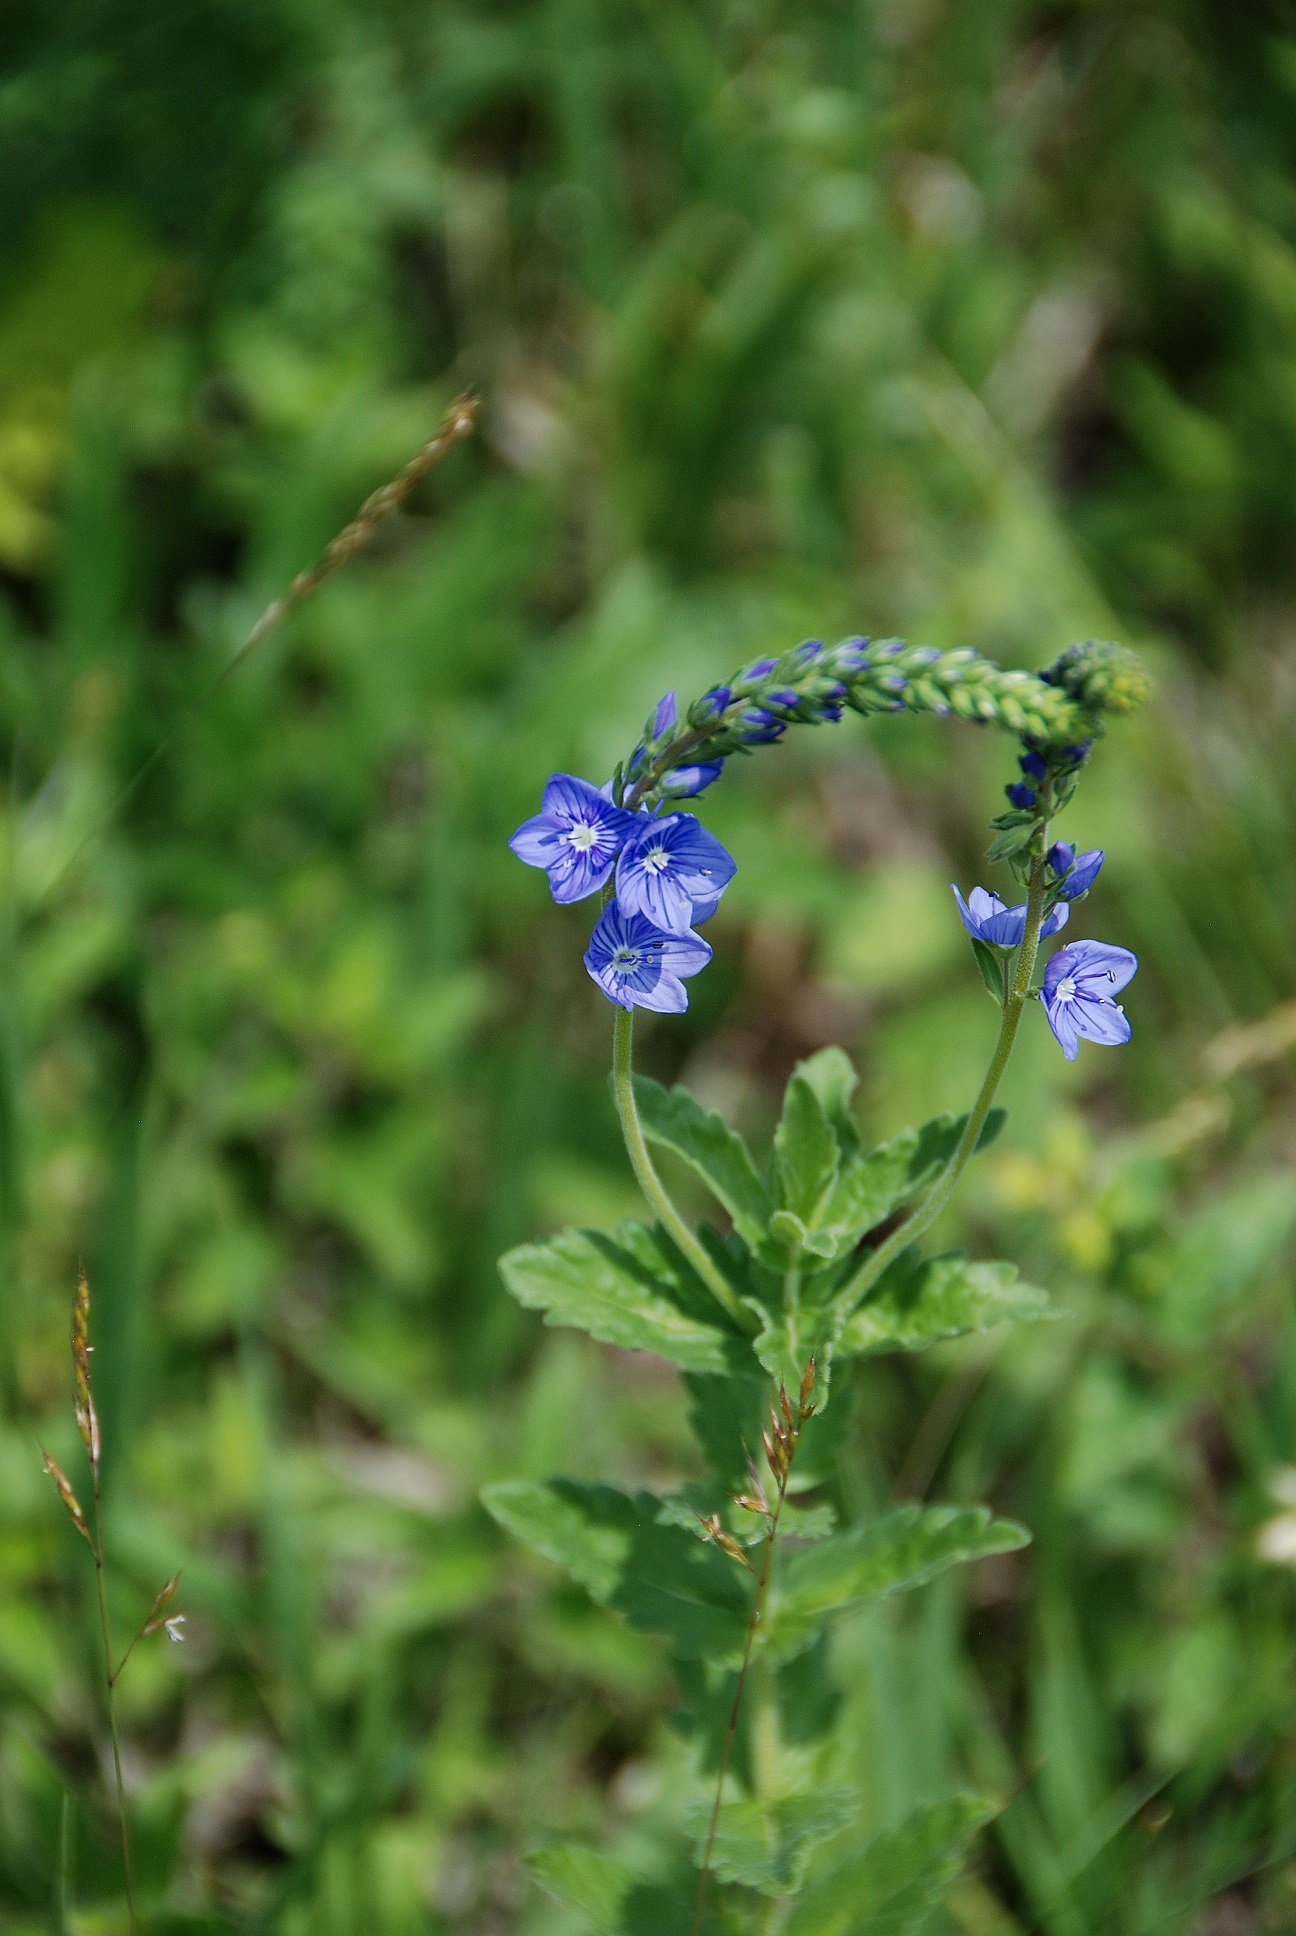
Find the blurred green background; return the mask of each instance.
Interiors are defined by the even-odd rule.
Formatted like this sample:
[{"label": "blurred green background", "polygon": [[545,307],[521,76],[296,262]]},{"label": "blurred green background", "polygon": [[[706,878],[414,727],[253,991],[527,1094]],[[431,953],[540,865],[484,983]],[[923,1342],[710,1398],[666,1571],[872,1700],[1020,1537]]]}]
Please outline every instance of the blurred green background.
[{"label": "blurred green background", "polygon": [[[846,1513],[896,1497],[989,1498],[1033,1527],[1035,1545],[844,1625],[835,1661],[878,1823],[970,1779],[1013,1798],[932,1936],[1239,1936],[1296,1929],[1295,1498],[1296,971],[1296,21],[1280,0],[859,0],[28,0],[0,22],[0,1928],[120,1931],[86,1558],[40,1471],[37,1436],[74,1467],[65,1329],[78,1259],[90,1270],[108,1455],[112,1609],[124,1634],[178,1564],[188,1643],[147,1643],[125,1678],[126,1759],[151,1928],[332,1936],[575,1931],[529,1884],[522,1857],[544,1835],[634,1838],[678,1755],[661,1656],[505,1542],[475,1503],[484,1480],[555,1472],[666,1482],[694,1457],[674,1373],[539,1325],[505,1300],[492,1260],[523,1235],[636,1207],[605,1084],[611,1018],[581,971],[585,911],[558,910],[503,845],[553,767],[603,779],[654,701],[805,636],[892,632],[1042,665],[1073,637],[1119,636],[1148,655],[1158,698],[1104,743],[1062,833],[1111,857],[1072,929],[1136,948],[1132,1047],[1063,1062],[1037,1016],[1009,1079],[1010,1129],[966,1196],[955,1237],[1013,1256],[1068,1309],[1065,1322],[859,1371],[857,1427],[836,1481]],[[946,886],[975,880],[1012,748],[966,727],[887,720],[804,733],[728,775],[704,808],[740,864],[688,1017],[643,1030],[642,1059],[761,1136],[796,1057],[838,1039],[861,1058],[866,1128],[883,1132],[969,1098],[993,1025]],[[211,699],[202,696],[252,620],[469,385],[483,397],[483,425],[392,526]],[[124,800],[121,791],[171,732],[180,737]]]}]

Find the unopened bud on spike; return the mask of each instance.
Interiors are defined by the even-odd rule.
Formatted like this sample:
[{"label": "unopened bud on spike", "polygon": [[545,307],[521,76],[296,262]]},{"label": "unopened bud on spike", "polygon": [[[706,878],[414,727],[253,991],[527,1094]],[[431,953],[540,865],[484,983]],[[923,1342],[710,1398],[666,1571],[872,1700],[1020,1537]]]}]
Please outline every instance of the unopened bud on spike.
[{"label": "unopened bud on spike", "polygon": [[817,1370],[815,1357],[811,1356],[804,1370],[801,1382],[799,1397],[799,1405],[802,1422],[813,1414],[814,1406],[810,1403],[815,1387]]},{"label": "unopened bud on spike", "polygon": [[768,1515],[769,1508],[763,1496],[758,1498],[746,1494],[736,1496],[734,1503],[738,1508],[762,1515]]},{"label": "unopened bud on spike", "polygon": [[781,1477],[781,1465],[780,1450],[768,1431],[763,1431],[762,1440],[768,1464],[776,1478]]},{"label": "unopened bud on spike", "polygon": [[791,1432],[794,1428],[794,1422],[793,1415],[785,1387],[780,1384],[779,1393],[779,1399],[780,1405],[788,1431]]},{"label": "unopened bud on spike", "polygon": [[93,1548],[93,1543],[78,1499],[67,1477],[59,1466],[42,1447],[44,1469],[54,1481],[64,1508],[75,1527]]}]

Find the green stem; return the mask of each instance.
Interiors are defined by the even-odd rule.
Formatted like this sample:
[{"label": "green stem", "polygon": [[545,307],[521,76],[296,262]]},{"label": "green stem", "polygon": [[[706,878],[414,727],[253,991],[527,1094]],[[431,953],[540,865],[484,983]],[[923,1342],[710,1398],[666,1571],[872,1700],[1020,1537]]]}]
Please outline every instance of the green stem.
[{"label": "green stem", "polygon": [[73,1863],[73,1827],[74,1823],[72,1798],[68,1790],[64,1789],[61,1802],[59,1843],[59,1868],[57,1914],[58,1936],[71,1936],[71,1909],[73,1889],[72,1877]]},{"label": "green stem", "polygon": [[744,1652],[727,1725],[717,1777],[716,1788],[692,1919],[691,1936],[698,1936],[702,1925],[714,1845],[723,1798],[723,1790],[730,1763],[744,1691],[751,1663],[755,1637],[764,1617],[772,1571],[772,1564],[780,1517],[790,1475],[791,1458],[778,1481],[775,1505],[771,1516],[760,1575],[757,1583],[747,1630]]},{"label": "green stem", "polygon": [[620,1123],[630,1161],[641,1190],[681,1253],[733,1320],[750,1336],[758,1328],[754,1319],[677,1210],[656,1173],[647,1146],[634,1097],[632,1065],[633,1012],[617,1006],[614,1037],[614,1087]]},{"label": "green stem", "polygon": [[951,1159],[925,1198],[840,1288],[836,1296],[847,1313],[854,1309],[897,1256],[932,1224],[947,1205],[976,1146],[1013,1049],[1035,969],[1044,909],[1048,825],[1045,819],[1038,839],[1029,882],[1025,927],[1013,977],[1004,1005],[999,1035],[982,1085]]},{"label": "green stem", "polygon": [[115,1695],[116,1676],[112,1665],[112,1651],[105,1592],[102,1526],[97,1470],[94,1476],[95,1531],[94,1558],[97,1599],[104,1655],[106,1694],[114,1767],[116,1796],[129,1922],[132,1936],[139,1936],[139,1920],[125,1799]]}]

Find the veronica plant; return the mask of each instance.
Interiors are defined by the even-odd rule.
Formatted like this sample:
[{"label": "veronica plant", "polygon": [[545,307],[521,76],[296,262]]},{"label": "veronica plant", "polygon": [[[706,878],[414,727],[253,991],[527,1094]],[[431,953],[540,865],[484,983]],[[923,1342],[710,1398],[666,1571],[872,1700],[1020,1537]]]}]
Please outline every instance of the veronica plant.
[{"label": "veronica plant", "polygon": [[[1075,1058],[1079,1040],[1125,1042],[1130,1026],[1114,999],[1137,968],[1132,953],[1091,939],[1068,943],[1036,977],[1040,943],[1064,928],[1104,861],[1051,835],[1107,719],[1139,702],[1147,682],[1131,655],[1110,644],[1073,645],[1043,674],[1005,670],[979,655],[852,638],[830,649],[815,640],[747,666],[680,713],[673,693],[659,703],[640,742],[603,787],[558,774],[510,844],[523,861],[546,870],[556,902],[604,897],[584,962],[614,1009],[613,1087],[628,1155],[656,1224],[623,1223],[612,1234],[573,1230],[503,1257],[503,1280],[520,1303],[617,1346],[654,1352],[683,1371],[707,1476],[669,1498],[565,1481],[495,1484],[484,1496],[495,1519],[640,1630],[664,1636],[676,1665],[683,1729],[697,1740],[690,1778],[673,1797],[658,1858],[632,1867],[591,1849],[562,1846],[534,1857],[541,1880],[595,1930],[785,1930],[792,1936],[918,1930],[957,1871],[969,1838],[997,1804],[972,1794],[939,1798],[882,1840],[860,1831],[861,1798],[848,1781],[824,1639],[834,1616],[875,1596],[917,1586],[955,1564],[1022,1546],[1027,1531],[978,1507],[904,1505],[843,1530],[809,1494],[827,1478],[849,1413],[831,1402],[833,1369],[846,1358],[902,1351],[1048,1313],[1048,1300],[1005,1263],[922,1253],[919,1241],[1004,1118],[993,1102],[1028,1005],[1037,998],[1065,1056]],[[668,1092],[631,1069],[634,1009],[679,1012],[712,951],[696,930],[713,914],[736,869],[730,855],[679,802],[701,795],[731,758],[777,742],[793,725],[835,722],[846,711],[931,713],[1004,727],[1020,741],[1019,767],[987,856],[1007,865],[1025,896],[1013,906],[981,887],[954,896],[984,983],[1002,1012],[998,1042],[968,1113],[941,1117],[865,1151],[850,1106],[857,1075],[842,1049],[825,1048],[793,1071],[767,1167],[759,1166],[740,1137],[680,1086]],[[660,1180],[652,1149],[667,1149],[704,1183],[731,1227],[690,1226]]]}]

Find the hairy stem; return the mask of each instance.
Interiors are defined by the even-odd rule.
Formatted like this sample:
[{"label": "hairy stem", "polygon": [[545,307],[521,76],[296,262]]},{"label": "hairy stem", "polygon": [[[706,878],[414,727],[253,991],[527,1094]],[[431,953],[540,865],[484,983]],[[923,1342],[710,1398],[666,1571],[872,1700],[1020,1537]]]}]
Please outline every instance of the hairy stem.
[{"label": "hairy stem", "polygon": [[744,1652],[728,1720],[717,1776],[716,1786],[691,1926],[691,1936],[699,1936],[704,1915],[709,1877],[724,1788],[734,1747],[740,1710],[751,1661],[756,1633],[764,1617],[779,1521],[789,1479],[791,1462],[790,1457],[778,1479],[776,1495],[747,1629]]},{"label": "hairy stem", "polygon": [[661,1182],[650,1157],[634,1097],[632,1065],[633,1012],[618,1006],[615,1020],[614,1043],[614,1085],[617,1107],[626,1148],[640,1188],[678,1249],[733,1320],[748,1334],[754,1333],[757,1324],[692,1231],[688,1227]]},{"label": "hairy stem", "polygon": [[96,1591],[103,1649],[106,1693],[114,1767],[116,1798],[129,1922],[132,1936],[138,1936],[139,1924],[132,1855],[126,1809],[115,1695],[116,1677],[114,1669],[104,1581],[104,1558],[99,1479],[97,1465],[94,1470],[94,1509],[95,1539],[92,1547],[95,1569]]},{"label": "hairy stem", "polygon": [[976,1146],[1015,1043],[1035,969],[1044,909],[1048,821],[1044,822],[1031,869],[1024,932],[1011,982],[1004,1004],[998,1039],[979,1092],[951,1159],[925,1198],[839,1289],[837,1296],[847,1312],[854,1309],[897,1256],[935,1221],[948,1203]]}]

